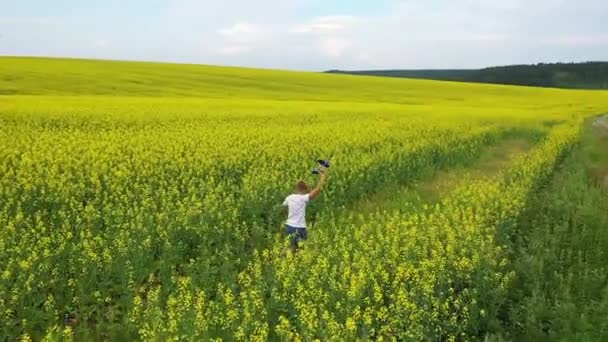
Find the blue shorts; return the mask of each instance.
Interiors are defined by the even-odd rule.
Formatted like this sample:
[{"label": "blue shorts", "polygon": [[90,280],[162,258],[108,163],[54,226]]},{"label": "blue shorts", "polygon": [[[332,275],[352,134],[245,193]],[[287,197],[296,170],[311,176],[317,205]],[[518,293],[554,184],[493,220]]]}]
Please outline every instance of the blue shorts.
[{"label": "blue shorts", "polygon": [[286,225],[286,232],[287,234],[290,238],[291,246],[296,247],[297,247],[299,242],[307,239],[307,229],[305,228],[297,228]]}]

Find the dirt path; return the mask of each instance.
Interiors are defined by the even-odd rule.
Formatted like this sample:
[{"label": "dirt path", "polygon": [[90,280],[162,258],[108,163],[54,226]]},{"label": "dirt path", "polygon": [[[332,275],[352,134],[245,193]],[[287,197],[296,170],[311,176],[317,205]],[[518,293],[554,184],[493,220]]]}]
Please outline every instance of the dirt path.
[{"label": "dirt path", "polygon": [[592,126],[597,134],[598,139],[597,143],[601,145],[606,147],[604,155],[598,157],[599,162],[597,167],[593,168],[592,171],[597,179],[604,187],[608,189],[608,162],[604,162],[608,160],[608,114],[596,118],[593,122]]},{"label": "dirt path", "polygon": [[607,115],[601,116],[595,119],[592,124],[601,136],[608,136],[608,113]]}]

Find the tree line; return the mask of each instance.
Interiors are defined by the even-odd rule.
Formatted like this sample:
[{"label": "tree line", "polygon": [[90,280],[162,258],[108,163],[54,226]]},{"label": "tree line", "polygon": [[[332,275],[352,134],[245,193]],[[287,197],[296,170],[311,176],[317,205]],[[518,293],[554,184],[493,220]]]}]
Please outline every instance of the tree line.
[{"label": "tree line", "polygon": [[330,70],[329,73],[338,73],[360,75],[395,77],[427,79],[453,81],[485,83],[515,85],[542,87],[588,89],[608,89],[608,62],[586,62],[584,63],[542,63],[530,65],[517,65],[483,68],[485,69],[454,69],[432,70],[381,70],[359,71]]}]

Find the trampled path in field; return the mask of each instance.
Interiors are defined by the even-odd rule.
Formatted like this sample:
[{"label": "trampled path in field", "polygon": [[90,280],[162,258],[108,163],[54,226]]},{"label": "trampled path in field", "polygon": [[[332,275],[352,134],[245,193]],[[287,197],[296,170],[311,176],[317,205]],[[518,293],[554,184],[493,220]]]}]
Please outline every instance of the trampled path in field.
[{"label": "trampled path in field", "polygon": [[362,213],[367,214],[393,210],[400,210],[404,209],[403,203],[408,204],[405,209],[438,202],[444,194],[448,193],[453,189],[471,180],[495,177],[514,160],[529,151],[535,145],[531,140],[519,137],[509,137],[492,146],[487,147],[481,154],[476,162],[469,165],[455,165],[448,169],[429,170],[427,175],[414,184],[400,186],[396,185],[388,186],[369,196],[358,201],[347,207],[348,213]]},{"label": "trampled path in field", "polygon": [[[376,192],[347,206],[338,212],[339,220],[344,223],[355,224],[361,220],[368,220],[370,215],[393,211],[408,212],[414,212],[425,205],[431,205],[440,201],[458,187],[466,184],[471,181],[483,179],[491,179],[497,177],[517,159],[531,150],[546,135],[542,133],[518,132],[523,134],[508,135],[479,150],[475,160],[467,162],[458,161],[442,168],[431,168],[412,184],[394,184],[390,186],[383,187]],[[311,239],[307,243],[315,243],[314,234],[320,230],[326,229],[329,222],[333,220],[330,215],[321,214],[310,228]],[[281,229],[281,238],[283,234]]]}]

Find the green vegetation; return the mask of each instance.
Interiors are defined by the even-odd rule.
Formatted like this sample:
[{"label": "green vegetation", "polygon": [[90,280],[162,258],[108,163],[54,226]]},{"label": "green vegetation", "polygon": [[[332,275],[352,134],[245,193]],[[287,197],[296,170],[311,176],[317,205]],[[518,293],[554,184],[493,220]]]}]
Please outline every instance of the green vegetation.
[{"label": "green vegetation", "polygon": [[517,275],[511,296],[504,308],[508,336],[517,340],[546,340],[599,341],[608,339],[608,325],[605,319],[608,308],[608,274],[605,269],[608,262],[608,188],[596,177],[598,168],[602,168],[604,178],[608,173],[608,141],[600,136],[608,132],[599,132],[586,127],[579,143],[562,164],[556,174],[543,190],[532,195],[530,208],[521,218],[516,231],[509,237],[515,260],[513,268]]},{"label": "green vegetation", "polygon": [[[597,114],[608,111],[608,93],[410,80],[169,64],[0,57],[0,103],[0,250],[0,340],[264,340],[458,340],[605,337],[600,318],[608,314],[603,266],[606,261],[606,195],[600,184],[607,158],[599,135],[580,130]],[[283,233],[282,201],[298,179],[314,181],[310,171],[316,159],[334,156],[327,190],[309,207],[310,236],[297,254],[290,254]]]},{"label": "green vegetation", "polygon": [[517,65],[465,70],[381,70],[359,71],[349,71],[333,70],[328,73],[336,73],[360,75],[394,77],[405,78],[438,80],[498,84],[562,88],[589,89],[608,89],[608,62],[590,62],[586,63],[568,63],[525,65]]}]

